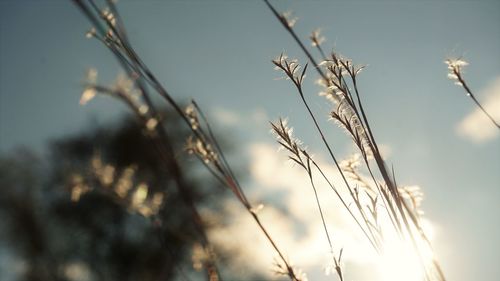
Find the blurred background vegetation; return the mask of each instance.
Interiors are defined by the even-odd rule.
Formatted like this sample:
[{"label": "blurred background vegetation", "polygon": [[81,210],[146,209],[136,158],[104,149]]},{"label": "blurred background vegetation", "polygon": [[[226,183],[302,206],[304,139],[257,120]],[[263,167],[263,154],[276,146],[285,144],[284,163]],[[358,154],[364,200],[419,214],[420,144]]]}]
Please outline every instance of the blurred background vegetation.
[{"label": "blurred background vegetation", "polygon": [[[53,140],[42,157],[28,148],[19,148],[0,157],[0,239],[1,257],[9,268],[2,268],[2,278],[33,281],[58,280],[180,280],[194,274],[192,251],[198,240],[189,211],[179,198],[175,188],[171,188],[171,175],[161,167],[160,159],[140,125],[130,116],[125,116],[117,122]],[[173,136],[174,145],[179,148],[179,161],[188,177],[191,195],[197,207],[222,215],[221,198],[227,194],[211,177],[207,177],[196,165],[198,161],[185,156],[182,149],[188,132],[175,115],[165,111],[166,126]],[[157,215],[144,215],[127,205],[125,197],[117,196],[110,187],[96,179],[93,166],[97,156],[99,161],[113,167],[115,179],[133,166],[133,177],[128,177],[135,183],[147,183],[149,193],[157,192],[164,194],[163,204]],[[90,189],[75,195],[73,188],[76,175],[80,182],[85,182]],[[218,227],[224,222],[213,214],[205,221],[207,229]],[[230,264],[230,256],[238,253],[223,253],[215,249],[220,261]],[[250,272],[245,273],[247,278],[258,277]]]}]

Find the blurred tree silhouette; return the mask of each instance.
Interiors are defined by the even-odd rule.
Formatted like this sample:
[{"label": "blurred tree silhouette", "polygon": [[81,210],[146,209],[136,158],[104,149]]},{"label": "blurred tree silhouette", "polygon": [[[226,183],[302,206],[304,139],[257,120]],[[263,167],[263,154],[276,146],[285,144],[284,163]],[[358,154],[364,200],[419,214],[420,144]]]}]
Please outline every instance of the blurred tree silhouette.
[{"label": "blurred tree silhouette", "polygon": [[[126,117],[111,128],[99,127],[86,132],[53,141],[50,146],[48,157],[40,159],[28,150],[19,150],[0,158],[0,216],[5,218],[0,225],[0,246],[5,249],[0,254],[0,269],[9,267],[11,274],[1,273],[0,279],[31,280],[175,280],[191,270],[191,248],[196,244],[197,236],[188,208],[180,200],[168,171],[161,168],[160,159],[140,125],[132,117]],[[183,157],[183,144],[188,134],[175,115],[168,112],[164,114],[167,129],[174,133],[172,141],[179,154],[177,159],[186,173],[191,195],[197,205],[217,210],[225,191],[201,169],[193,165],[198,161],[188,161],[189,157]],[[93,168],[97,155],[102,163],[111,165],[115,180],[129,168],[134,167],[133,184],[144,182],[148,184],[148,193],[164,193],[163,205],[156,215],[144,216],[126,204],[128,197],[117,196],[113,189],[96,179]],[[79,175],[81,181],[86,182],[90,190],[74,200],[71,188],[75,175]],[[213,220],[204,222],[206,228],[215,227],[221,222]]]}]

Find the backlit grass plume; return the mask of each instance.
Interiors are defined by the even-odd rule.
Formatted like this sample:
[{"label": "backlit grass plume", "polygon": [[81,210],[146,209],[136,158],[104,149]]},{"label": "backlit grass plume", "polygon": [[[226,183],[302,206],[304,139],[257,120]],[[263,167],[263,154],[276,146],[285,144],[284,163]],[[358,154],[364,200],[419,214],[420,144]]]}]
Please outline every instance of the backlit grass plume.
[{"label": "backlit grass plume", "polygon": [[467,96],[471,98],[476,105],[491,122],[500,130],[500,124],[488,113],[477,99],[463,77],[463,68],[469,63],[462,59],[448,59],[444,61],[448,68],[448,78],[455,82],[455,84],[461,87],[465,90]]},{"label": "backlit grass plume", "polygon": [[[288,23],[287,17],[277,11],[268,0],[264,0],[265,3],[302,50],[319,76],[319,84],[324,87],[322,93],[334,106],[329,116],[350,136],[359,150],[361,158],[340,162],[331,142],[325,136],[316,116],[309,105],[308,96],[303,89],[303,85],[306,67],[299,73],[299,63],[295,60],[288,60],[282,54],[273,62],[292,82],[298,94],[298,99],[304,107],[332,162],[341,178],[342,186],[333,186],[331,177],[323,172],[324,168],[317,165],[313,165],[319,172],[318,180],[322,178],[327,181],[364,235],[380,258],[382,265],[387,265],[387,275],[394,280],[404,280],[404,278],[417,278],[414,280],[445,280],[444,274],[435,258],[428,238],[422,226],[418,209],[421,198],[420,191],[398,185],[393,170],[388,168],[382,156],[364,107],[358,81],[358,75],[363,68],[357,66],[349,59],[344,58],[334,51],[327,56],[320,45],[324,39],[315,31],[310,37],[313,46],[317,49],[320,56],[319,63],[294,31],[293,26]],[[272,125],[280,145],[288,151],[291,159],[307,171],[311,184],[315,188],[315,177],[311,171],[311,160],[308,155],[288,141],[281,120]],[[392,274],[401,267],[401,260],[405,260],[407,266],[417,268],[404,275]],[[363,164],[368,176],[361,175],[358,167]],[[329,245],[333,244],[325,227]],[[407,276],[417,272],[422,276]],[[339,278],[343,280],[343,275],[340,270]],[[348,192],[339,192],[344,189]]]},{"label": "backlit grass plume", "polygon": [[94,38],[101,42],[115,57],[120,64],[125,74],[118,77],[115,85],[109,86],[97,84],[97,70],[90,71],[84,84],[85,88],[80,103],[85,104],[98,94],[108,95],[119,99],[127,105],[144,127],[165,168],[174,175],[175,185],[184,203],[191,211],[192,219],[190,223],[194,224],[199,234],[200,245],[196,251],[196,255],[204,258],[197,258],[194,264],[196,269],[205,269],[208,279],[212,281],[223,279],[220,272],[214,252],[205,230],[200,214],[191,197],[184,173],[178,163],[169,133],[163,125],[162,117],[158,114],[157,105],[152,102],[152,95],[159,95],[181,118],[192,133],[185,146],[186,151],[200,159],[203,164],[218,181],[232,192],[256,223],[257,229],[263,233],[278,257],[277,264],[280,269],[280,273],[286,275],[292,280],[305,280],[291,265],[261,221],[257,211],[259,207],[250,203],[224,155],[207,119],[194,100],[185,110],[176,102],[136,52],[129,40],[124,24],[113,1],[108,0],[105,7],[99,7],[94,0],[72,0],[88,19],[92,26],[85,36],[89,38]]},{"label": "backlit grass plume", "polygon": [[[304,170],[315,197],[318,217],[323,227],[325,242],[330,255],[328,271],[334,273],[340,281],[349,280],[349,271],[343,268],[343,255],[347,250],[334,239],[334,232],[329,228],[325,212],[325,202],[334,202],[347,211],[355,226],[370,247],[366,251],[377,255],[388,280],[444,281],[445,277],[435,257],[428,237],[422,223],[420,205],[423,195],[419,188],[399,185],[396,180],[394,169],[388,167],[382,155],[363,103],[358,77],[365,67],[356,65],[353,61],[335,52],[327,53],[322,48],[325,38],[316,30],[310,36],[311,43],[318,55],[313,54],[295,32],[294,26],[298,20],[289,13],[279,13],[268,0],[263,1],[295,41],[308,59],[305,65],[282,54],[271,62],[293,85],[298,100],[303,106],[316,134],[320,137],[326,155],[337,174],[335,180],[311,155],[301,141],[293,136],[291,127],[282,119],[270,124],[280,146],[287,152],[290,160]],[[277,239],[266,228],[259,215],[260,205],[254,205],[248,198],[225,155],[210,123],[198,104],[194,100],[185,108],[177,102],[137,53],[129,40],[124,24],[113,1],[107,0],[104,8],[92,0],[72,0],[92,25],[86,36],[97,40],[107,48],[120,64],[123,72],[111,86],[98,83],[97,70],[90,70],[84,82],[84,89],[80,102],[83,106],[98,95],[106,95],[120,100],[134,113],[155,150],[163,168],[173,175],[174,185],[183,203],[190,210],[190,222],[196,230],[198,243],[193,248],[192,260],[194,269],[205,271],[207,279],[212,281],[224,279],[221,273],[221,264],[206,232],[205,224],[193,199],[185,172],[179,163],[178,157],[183,157],[173,144],[172,133],[166,128],[164,118],[159,112],[159,103],[153,103],[153,96],[159,96],[164,104],[176,112],[190,133],[183,147],[186,153],[196,157],[211,175],[230,191],[254,222],[257,230],[263,234],[277,258],[273,271],[294,281],[305,280],[305,275],[288,260],[285,253],[278,245]],[[133,181],[134,166],[119,172],[96,157],[93,162],[93,179],[108,187],[110,194],[125,203],[128,209],[149,218],[160,212],[164,202],[163,193],[150,194],[147,183]],[[331,139],[327,138],[317,116],[310,106],[310,96],[303,87],[307,72],[313,69],[316,73],[318,84],[322,86],[322,94],[332,106],[328,117],[346,133],[358,150],[351,158],[341,159]],[[478,104],[462,77],[461,70],[465,63],[449,61],[450,77],[456,80]],[[90,185],[75,174],[71,196],[74,201],[90,189]],[[331,190],[332,197],[321,198],[317,191],[318,182],[325,182]]]}]

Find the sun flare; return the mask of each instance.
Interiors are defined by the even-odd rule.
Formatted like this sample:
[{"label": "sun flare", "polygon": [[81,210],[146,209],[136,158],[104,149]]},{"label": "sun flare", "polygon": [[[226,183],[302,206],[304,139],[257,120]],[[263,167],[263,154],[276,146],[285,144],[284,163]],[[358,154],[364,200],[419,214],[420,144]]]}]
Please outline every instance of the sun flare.
[{"label": "sun flare", "polygon": [[[424,268],[425,268],[431,264],[433,259],[433,254],[428,244],[419,237],[413,237],[413,243],[411,237],[406,237],[402,240],[395,236],[388,239],[386,238],[381,255],[378,257],[377,266],[380,276],[380,280],[387,281],[399,281],[403,280],[408,281],[420,281],[425,280],[426,273]],[[422,226],[429,235],[428,238],[431,240],[434,232],[432,225],[426,220],[422,220]]]},{"label": "sun flare", "polygon": [[403,280],[408,281],[422,281],[424,278],[424,273],[420,265],[420,261],[418,256],[410,245],[399,241],[395,243],[388,243],[385,248],[384,253],[380,256],[378,269],[380,270],[381,280],[388,281],[399,281]]}]

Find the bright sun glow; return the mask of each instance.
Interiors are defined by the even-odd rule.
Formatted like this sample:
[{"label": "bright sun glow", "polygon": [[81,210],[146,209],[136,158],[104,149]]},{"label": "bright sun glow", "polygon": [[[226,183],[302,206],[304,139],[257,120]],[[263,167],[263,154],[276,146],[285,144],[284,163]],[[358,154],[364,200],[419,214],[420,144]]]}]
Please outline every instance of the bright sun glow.
[{"label": "bright sun glow", "polygon": [[381,280],[390,281],[399,281],[403,280],[408,281],[422,281],[424,278],[424,273],[420,264],[419,258],[412,247],[406,243],[401,242],[386,244],[385,250],[379,260],[380,264],[379,267],[381,276]]},{"label": "bright sun glow", "polygon": [[[427,244],[418,237],[414,237],[420,251],[420,256],[416,251],[410,240],[402,241],[396,237],[391,237],[391,239],[386,239],[383,252],[377,262],[380,274],[380,279],[386,281],[420,281],[425,280],[425,273],[421,263],[426,263],[426,265],[432,262],[432,257],[433,255]],[[424,220],[422,224],[426,232],[430,234],[428,239],[432,239],[433,234],[433,230],[431,225],[428,221]]]},{"label": "bright sun glow", "polygon": [[[406,233],[405,238],[402,240],[394,230],[389,219],[385,216],[381,216],[382,229],[384,229],[384,239],[381,248],[382,253],[371,257],[377,271],[377,276],[376,280],[385,281],[424,281],[426,273],[423,264],[427,268],[432,261],[433,257],[432,251],[427,243],[418,235],[416,230],[413,231],[413,239]],[[432,224],[424,218],[419,222],[427,235],[428,239],[432,240],[434,235],[434,230]],[[413,243],[416,243],[419,253],[417,251]]]}]

